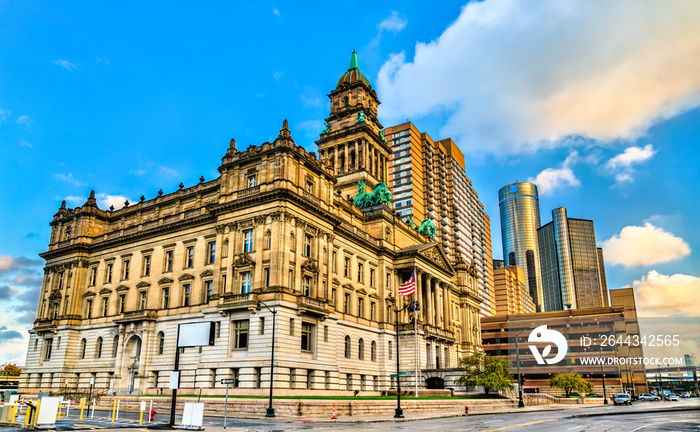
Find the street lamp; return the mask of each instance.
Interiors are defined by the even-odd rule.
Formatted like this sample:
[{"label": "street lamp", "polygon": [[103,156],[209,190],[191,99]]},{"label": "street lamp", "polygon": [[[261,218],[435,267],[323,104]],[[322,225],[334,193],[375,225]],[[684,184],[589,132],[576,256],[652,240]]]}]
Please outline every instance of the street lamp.
[{"label": "street lamp", "polygon": [[[395,326],[396,334],[396,363],[397,397],[397,408],[395,409],[395,413],[394,418],[404,418],[403,411],[400,404],[401,397],[400,374],[399,349],[399,313],[402,312],[412,305],[413,305],[413,302],[405,304],[401,309],[394,309],[396,316]],[[398,305],[398,301],[394,300],[397,307]]]},{"label": "street lamp", "polygon": [[274,382],[274,358],[275,336],[276,310],[272,310],[268,305],[261,301],[257,302],[256,310],[258,313],[261,309],[261,305],[266,307],[272,315],[272,320],[273,324],[272,331],[271,359],[270,369],[270,382],[269,401],[269,405],[265,417],[275,417],[275,411],[272,405],[273,392]]},{"label": "street lamp", "polygon": [[522,377],[520,371],[519,345],[519,335],[531,328],[525,328],[515,335],[516,353],[517,370],[518,378],[519,399],[518,406],[520,408],[524,407],[523,395],[522,382]]},{"label": "street lamp", "polygon": [[605,375],[603,367],[603,361],[602,354],[603,348],[601,345],[600,349],[601,353],[600,355],[600,359],[602,378],[602,383],[604,395],[604,404],[607,405],[608,403],[606,390],[605,381]]}]

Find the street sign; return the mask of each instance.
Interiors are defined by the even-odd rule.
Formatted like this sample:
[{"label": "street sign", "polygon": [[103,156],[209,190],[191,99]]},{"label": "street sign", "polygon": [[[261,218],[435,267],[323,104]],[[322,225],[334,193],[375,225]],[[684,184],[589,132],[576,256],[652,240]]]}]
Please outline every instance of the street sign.
[{"label": "street sign", "polygon": [[220,383],[224,385],[235,384],[236,380],[234,379],[222,379]]},{"label": "street sign", "polygon": [[[401,371],[398,373],[402,376],[406,376],[407,374],[407,372],[405,371]],[[390,378],[396,378],[397,375],[395,374],[390,374]]]}]

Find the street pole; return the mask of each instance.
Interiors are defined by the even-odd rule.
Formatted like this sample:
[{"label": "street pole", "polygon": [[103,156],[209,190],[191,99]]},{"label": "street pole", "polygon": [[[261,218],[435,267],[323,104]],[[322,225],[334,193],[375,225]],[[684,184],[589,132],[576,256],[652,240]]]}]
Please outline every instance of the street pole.
[{"label": "street pole", "polygon": [[227,412],[228,400],[229,388],[229,384],[227,381],[226,388],[225,405],[225,409],[224,424],[223,428],[226,429],[227,421]]},{"label": "street pole", "polygon": [[275,410],[272,405],[273,396],[274,380],[274,353],[275,341],[276,319],[276,315],[277,311],[271,309],[268,305],[261,301],[258,301],[256,311],[261,311],[261,305],[266,307],[272,315],[272,320],[273,324],[272,331],[271,359],[270,370],[270,382],[269,401],[269,405],[265,417],[272,418],[270,417],[275,417]]},{"label": "street pole", "polygon": [[603,367],[602,354],[602,346],[601,349],[601,353],[600,357],[601,363],[602,383],[604,395],[604,404],[607,405],[608,403],[606,390],[605,381],[605,375]]},{"label": "street pole", "polygon": [[519,335],[523,332],[519,332],[521,333],[516,334],[515,340],[516,346],[516,356],[517,368],[518,380],[519,398],[518,407],[524,407],[523,395],[522,382],[522,378],[520,370],[519,345]]},{"label": "street pole", "polygon": [[[396,328],[396,363],[397,395],[397,408],[395,409],[395,413],[394,418],[404,418],[403,411],[400,404],[401,398],[400,373],[399,350],[399,314],[405,307],[400,310],[395,308],[396,318],[395,326]],[[398,305],[398,299],[397,301],[397,307]]]},{"label": "street pole", "polygon": [[[175,388],[172,392],[171,410],[170,417],[170,426],[174,426],[175,420],[176,403],[177,393],[177,388]],[[174,372],[178,373],[179,371],[179,354],[180,352],[179,343],[180,325],[178,325],[178,329],[176,341],[176,352],[174,366]],[[179,383],[180,381],[179,376],[179,372],[178,374],[177,385],[176,387],[179,387]]]}]

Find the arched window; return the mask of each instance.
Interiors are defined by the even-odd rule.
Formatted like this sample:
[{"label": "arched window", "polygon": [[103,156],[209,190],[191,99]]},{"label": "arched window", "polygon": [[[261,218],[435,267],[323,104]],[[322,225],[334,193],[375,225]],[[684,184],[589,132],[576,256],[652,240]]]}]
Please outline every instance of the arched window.
[{"label": "arched window", "polygon": [[86,340],[84,337],[81,341],[80,346],[80,358],[83,359],[85,358],[86,350]]},{"label": "arched window", "polygon": [[358,359],[360,360],[364,360],[364,342],[362,338],[360,338],[358,344]]},{"label": "arched window", "polygon": [[290,251],[295,252],[296,250],[296,243],[294,234],[292,233],[290,236],[290,243],[289,248],[290,246]]},{"label": "arched window", "polygon": [[272,242],[271,231],[269,230],[267,231],[266,232],[264,238],[264,249],[270,249],[272,244]]},{"label": "arched window", "polygon": [[345,107],[349,106],[349,97],[347,96],[346,95],[343,99],[343,107]]},{"label": "arched window", "polygon": [[345,358],[351,358],[351,340],[349,336],[346,336],[345,339]]},{"label": "arched window", "polygon": [[98,337],[97,339],[95,353],[95,357],[97,358],[101,358],[102,352],[103,343],[103,339],[102,337]]},{"label": "arched window", "polygon": [[119,340],[119,335],[116,335],[114,338],[113,342],[112,353],[112,357],[116,357],[117,355]]},{"label": "arched window", "polygon": [[164,353],[164,334],[162,331],[158,333],[158,354],[161,355]]},{"label": "arched window", "polygon": [[376,360],[376,347],[377,349],[376,343],[377,342],[373,341],[371,343],[371,361],[375,362]]}]

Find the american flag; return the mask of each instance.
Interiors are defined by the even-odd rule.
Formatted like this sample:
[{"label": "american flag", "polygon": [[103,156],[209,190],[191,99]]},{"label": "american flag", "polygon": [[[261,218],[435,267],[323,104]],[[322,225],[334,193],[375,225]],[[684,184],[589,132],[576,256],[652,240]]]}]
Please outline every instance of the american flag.
[{"label": "american flag", "polygon": [[407,281],[400,285],[398,289],[398,293],[403,296],[409,296],[415,293],[415,282],[414,273],[412,273],[411,276],[408,281]]}]

